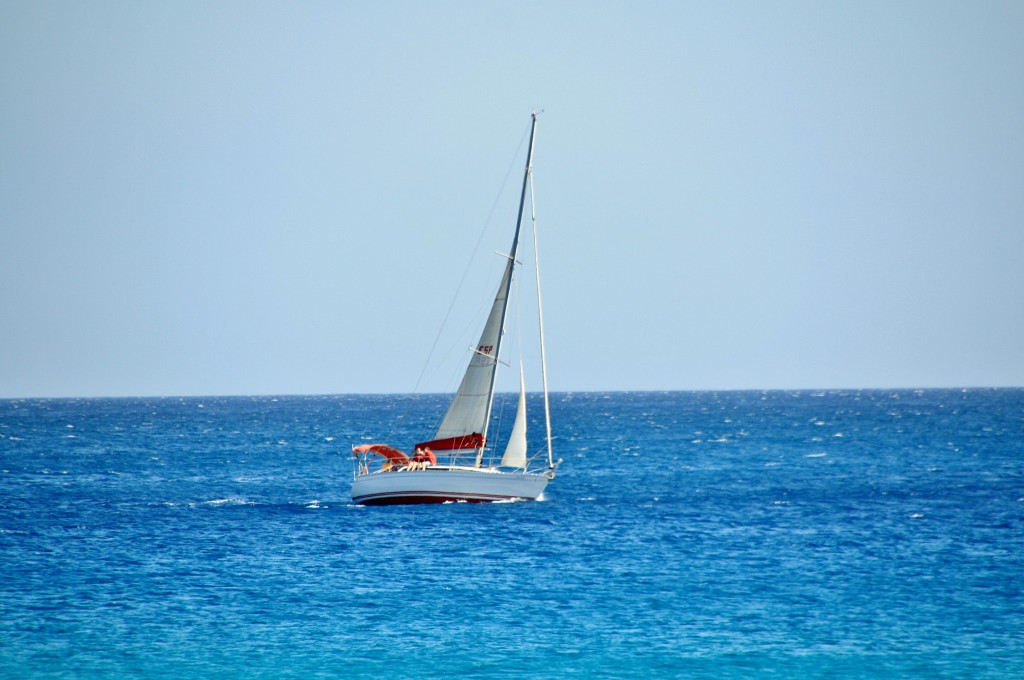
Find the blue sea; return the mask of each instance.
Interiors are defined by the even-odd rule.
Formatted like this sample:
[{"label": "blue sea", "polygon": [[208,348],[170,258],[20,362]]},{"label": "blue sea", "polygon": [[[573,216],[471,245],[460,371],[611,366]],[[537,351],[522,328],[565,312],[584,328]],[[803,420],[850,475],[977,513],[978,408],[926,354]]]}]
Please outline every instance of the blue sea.
[{"label": "blue sea", "polygon": [[797,392],[561,393],[552,398],[556,456],[565,459],[542,502],[362,508],[351,503],[352,444],[380,438],[407,447],[443,409],[443,397],[355,396],[26,400],[0,400],[0,678],[1024,678],[1024,389]]}]

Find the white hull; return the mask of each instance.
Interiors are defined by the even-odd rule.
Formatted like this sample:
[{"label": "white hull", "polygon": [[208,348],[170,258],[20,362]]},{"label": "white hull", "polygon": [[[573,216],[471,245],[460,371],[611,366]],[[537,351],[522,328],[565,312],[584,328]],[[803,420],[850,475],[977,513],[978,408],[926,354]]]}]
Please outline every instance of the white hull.
[{"label": "white hull", "polygon": [[545,474],[506,472],[485,468],[463,468],[434,467],[424,470],[401,470],[358,475],[353,479],[352,496],[354,502],[366,505],[437,503],[457,501],[482,502],[519,499],[535,500],[540,497],[550,479]]}]

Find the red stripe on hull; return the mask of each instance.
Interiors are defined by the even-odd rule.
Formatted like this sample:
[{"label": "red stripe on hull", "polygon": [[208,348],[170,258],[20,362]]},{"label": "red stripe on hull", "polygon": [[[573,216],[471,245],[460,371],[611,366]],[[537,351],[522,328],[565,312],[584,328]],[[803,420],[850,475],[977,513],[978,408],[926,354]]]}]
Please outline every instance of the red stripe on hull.
[{"label": "red stripe on hull", "polygon": [[441,496],[406,494],[398,491],[397,493],[380,494],[371,496],[365,496],[354,500],[357,504],[366,505],[396,505],[419,504],[439,504],[449,502],[465,502],[480,503],[513,500],[520,497],[500,495],[489,496],[485,495],[480,495],[472,497],[462,496]]}]

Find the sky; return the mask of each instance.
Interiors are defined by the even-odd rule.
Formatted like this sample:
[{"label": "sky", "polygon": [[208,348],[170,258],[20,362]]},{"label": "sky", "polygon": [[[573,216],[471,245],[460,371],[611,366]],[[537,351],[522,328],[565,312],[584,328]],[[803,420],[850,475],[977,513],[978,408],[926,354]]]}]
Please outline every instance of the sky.
[{"label": "sky", "polygon": [[[1024,386],[1024,2],[556,2],[11,2],[0,3],[0,394],[2,398],[373,393],[449,390],[451,381],[424,370],[456,289],[491,296],[499,273],[491,252],[509,247],[517,189],[531,112],[541,110],[534,167],[551,390],[559,391],[886,388]],[[490,264],[487,283],[462,278],[477,259]]]}]

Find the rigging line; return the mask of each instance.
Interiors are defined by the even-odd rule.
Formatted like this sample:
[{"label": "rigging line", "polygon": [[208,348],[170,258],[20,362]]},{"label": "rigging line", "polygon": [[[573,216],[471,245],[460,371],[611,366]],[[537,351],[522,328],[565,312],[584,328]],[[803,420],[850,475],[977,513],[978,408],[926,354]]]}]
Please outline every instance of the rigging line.
[{"label": "rigging line", "polygon": [[412,391],[413,399],[399,418],[397,425],[401,425],[408,413],[412,402],[419,393],[421,384],[439,343],[442,335],[468,276],[471,266],[479,251],[484,236],[487,232],[513,170],[517,165],[517,161],[530,130],[529,126],[521,138],[515,153],[510,161],[504,177],[487,216],[458,285],[429,351]]},{"label": "rigging line", "polygon": [[[496,410],[498,412],[491,417],[495,421],[493,429],[494,432],[500,432],[504,421],[506,402],[503,396],[499,396],[495,398],[498,403]],[[496,436],[496,441],[485,444],[486,448],[487,462],[488,466],[493,466],[497,456],[497,452],[500,447],[496,444],[500,441]]]},{"label": "rigging line", "polygon": [[533,229],[534,251],[534,259],[536,283],[540,351],[545,419],[549,470],[553,470],[554,466],[548,380],[541,291],[541,281],[539,257],[538,230],[538,225],[536,217],[536,204],[532,172],[529,178],[531,218]]}]

